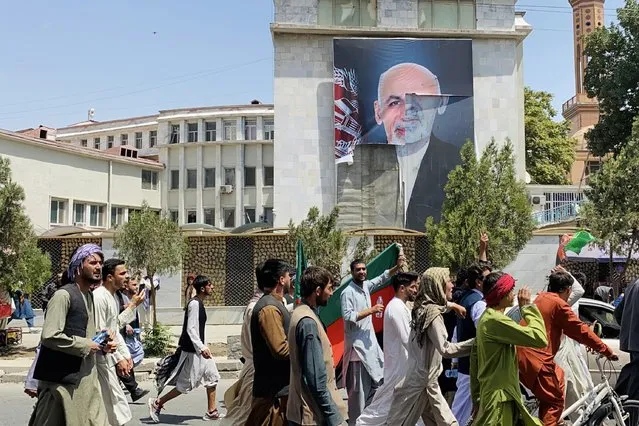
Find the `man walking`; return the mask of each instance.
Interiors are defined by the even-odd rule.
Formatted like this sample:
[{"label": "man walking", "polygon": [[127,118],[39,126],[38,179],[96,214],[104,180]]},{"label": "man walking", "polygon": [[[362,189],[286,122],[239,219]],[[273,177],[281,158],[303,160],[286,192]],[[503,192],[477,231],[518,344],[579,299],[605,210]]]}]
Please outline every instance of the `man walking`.
[{"label": "man walking", "polygon": [[340,296],[342,316],[344,321],[345,344],[342,363],[343,373],[342,385],[346,387],[348,395],[348,416],[350,425],[354,425],[364,408],[370,404],[379,385],[383,378],[383,354],[376,338],[371,315],[384,312],[384,307],[381,303],[371,307],[371,294],[398,272],[404,263],[404,257],[401,247],[396,266],[379,276],[367,281],[367,273],[366,264],[358,259],[354,260],[350,266],[352,281],[343,291]]},{"label": "man walking", "polygon": [[[220,377],[216,365],[209,348],[205,343],[205,329],[207,318],[206,310],[203,303],[206,297],[211,295],[213,291],[213,285],[206,276],[198,275],[192,283],[197,295],[188,304],[185,313],[182,331],[179,341],[179,346],[181,354],[177,365],[166,382],[165,386],[176,386],[161,398],[150,398],[148,402],[151,420],[159,424],[159,415],[161,410],[167,402],[200,386],[205,386],[207,393],[208,408],[202,420],[216,420],[221,417],[216,405],[216,390]],[[163,388],[159,388],[158,397],[162,392]]]},{"label": "man walking", "polygon": [[[483,314],[486,308],[486,304],[483,293],[483,279],[491,272],[489,268],[484,268],[479,263],[475,263],[468,267],[466,271],[467,277],[466,281],[468,288],[462,295],[459,302],[466,310],[470,314],[463,318],[457,318],[454,341],[464,341],[476,337],[476,327],[482,314]],[[472,410],[472,400],[470,392],[470,356],[459,358],[458,363],[458,375],[456,383],[457,390],[451,407],[454,415],[460,425],[465,425],[470,417]]]},{"label": "man walking", "polygon": [[395,291],[395,296],[388,304],[385,310],[383,322],[384,362],[384,379],[383,383],[376,393],[371,403],[362,413],[356,422],[357,426],[379,425],[380,426],[385,424],[392,401],[395,387],[406,375],[408,356],[408,347],[410,330],[411,312],[406,303],[415,301],[417,293],[419,274],[412,272],[400,272],[394,278],[392,284]]},{"label": "man walking", "polygon": [[246,426],[282,426],[287,424],[286,412],[290,374],[289,347],[287,336],[289,325],[290,315],[285,305],[284,298],[285,289],[290,289],[291,280],[290,276],[291,266],[279,259],[268,259],[256,269],[257,287],[265,293],[254,307],[251,319],[251,339],[253,351],[254,374],[253,391],[253,400],[250,413],[246,422]]},{"label": "man walking", "polygon": [[244,362],[238,381],[231,386],[224,394],[224,399],[227,410],[226,415],[220,424],[231,426],[245,424],[249,414],[252,401],[252,396],[254,376],[253,353],[250,327],[253,310],[258,300],[263,296],[263,292],[258,289],[248,304],[245,310],[241,334],[240,338],[242,354]]},{"label": "man walking", "polygon": [[[116,292],[122,289],[129,280],[129,274],[124,261],[119,259],[108,259],[104,264],[102,270],[103,285],[93,291],[95,303],[96,325],[101,329],[107,329],[114,332],[117,349],[114,353],[97,355],[97,363],[98,377],[110,425],[124,425],[133,418],[125,395],[119,383],[118,376],[128,377],[133,366],[132,360],[123,338],[119,333],[118,316],[120,312],[118,300],[116,298]],[[134,311],[129,311],[131,317]]]},{"label": "man walking", "polygon": [[[117,369],[118,377],[129,392],[132,402],[136,402],[150,392],[140,388],[135,377],[134,368],[140,364],[144,358],[144,351],[142,343],[140,340],[140,329],[139,316],[137,308],[144,300],[144,292],[138,292],[138,285],[136,279],[130,278],[124,285],[123,289],[115,293],[119,303],[120,315],[118,321],[120,328],[120,336],[124,341],[132,360],[132,367],[127,375]],[[131,309],[133,314],[133,320],[129,322],[130,316],[128,309]]]},{"label": "man walking", "polygon": [[287,417],[291,426],[306,425],[336,426],[342,424],[346,415],[346,405],[337,389],[333,364],[332,345],[318,316],[318,307],[326,305],[333,292],[332,276],[325,268],[310,266],[302,273],[300,291],[302,302],[293,312],[288,333],[291,361],[289,395],[287,407]]},{"label": "man walking", "polygon": [[95,366],[95,353],[103,350],[114,351],[116,346],[110,343],[102,347],[91,339],[96,333],[93,297],[90,291],[91,284],[100,283],[103,258],[101,248],[94,244],[87,244],[78,248],[71,257],[67,272],[67,278],[70,282],[55,293],[49,302],[42,332],[40,350],[34,372],[34,378],[39,381],[37,402],[29,422],[30,426],[55,426],[59,425],[76,426],[109,426]]},{"label": "man walking", "polygon": [[[564,408],[565,396],[564,371],[556,365],[554,358],[559,349],[561,338],[564,333],[569,337],[595,351],[613,360],[617,360],[617,355],[584,323],[578,318],[567,302],[570,296],[573,283],[572,275],[564,271],[555,271],[549,276],[548,292],[541,292],[533,302],[541,312],[545,325],[548,344],[544,348],[518,347],[517,352],[519,363],[519,373],[521,382],[536,396],[540,403],[539,408],[539,415],[545,426],[554,426],[564,424],[561,416]],[[524,319],[521,324],[526,324]]]}]

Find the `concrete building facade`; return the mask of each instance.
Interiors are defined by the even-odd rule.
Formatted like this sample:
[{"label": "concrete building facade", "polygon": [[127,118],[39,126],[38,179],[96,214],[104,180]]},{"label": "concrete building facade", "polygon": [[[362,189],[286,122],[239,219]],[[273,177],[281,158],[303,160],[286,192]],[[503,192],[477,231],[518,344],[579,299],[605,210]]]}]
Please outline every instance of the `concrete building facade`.
[{"label": "concrete building facade", "polygon": [[[478,154],[494,138],[501,143],[510,138],[515,150],[517,172],[522,181],[525,176],[523,88],[523,41],[532,29],[515,9],[516,0],[462,0],[454,1],[428,0],[355,0],[348,8],[340,2],[331,0],[275,0],[275,20],[271,27],[275,52],[275,72],[274,87],[275,121],[279,143],[274,147],[275,171],[275,226],[283,226],[291,219],[298,221],[305,217],[310,207],[317,206],[324,214],[339,204],[340,215],[348,218],[347,226],[370,226],[376,223],[367,223],[370,213],[361,209],[368,195],[365,187],[348,187],[340,177],[339,167],[353,167],[334,163],[333,38],[354,37],[365,38],[472,39],[474,138]],[[288,201],[292,193],[296,193],[295,204]],[[361,164],[362,169],[373,165]]]}]

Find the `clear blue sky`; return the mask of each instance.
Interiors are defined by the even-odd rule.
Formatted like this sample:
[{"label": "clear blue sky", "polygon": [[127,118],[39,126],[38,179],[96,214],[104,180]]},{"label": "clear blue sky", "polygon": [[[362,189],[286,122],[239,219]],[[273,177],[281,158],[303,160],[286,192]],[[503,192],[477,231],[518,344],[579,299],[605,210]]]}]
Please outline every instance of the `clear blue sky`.
[{"label": "clear blue sky", "polygon": [[[269,0],[239,0],[227,2],[208,0],[190,0],[186,2],[150,0],[96,2],[31,0],[6,2],[0,22],[0,128],[15,130],[42,124],[58,127],[85,120],[88,108],[96,108],[95,118],[100,121],[155,113],[159,110],[181,107],[246,103],[253,99],[272,103],[273,49],[269,27],[273,14],[273,2]],[[556,107],[574,95],[573,54],[570,7],[567,0],[519,0],[517,9],[527,11],[526,19],[536,30],[525,40],[525,83],[535,89],[551,91],[555,96]],[[614,9],[621,6],[623,0],[606,0],[606,22],[615,18]]]}]

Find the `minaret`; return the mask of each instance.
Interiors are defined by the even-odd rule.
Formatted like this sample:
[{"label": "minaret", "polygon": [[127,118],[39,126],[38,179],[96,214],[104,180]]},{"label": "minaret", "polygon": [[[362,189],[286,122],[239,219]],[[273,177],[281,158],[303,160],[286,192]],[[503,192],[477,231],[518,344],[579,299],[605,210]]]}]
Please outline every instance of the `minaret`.
[{"label": "minaret", "polygon": [[580,184],[587,173],[587,162],[599,160],[588,153],[585,138],[585,131],[595,125],[599,119],[599,110],[597,100],[587,96],[584,86],[584,79],[588,58],[584,53],[584,39],[596,29],[604,25],[604,6],[605,0],[568,0],[573,9],[572,20],[574,39],[575,96],[562,105],[562,116],[571,122],[571,136],[577,138],[576,157],[571,174],[573,184]]}]

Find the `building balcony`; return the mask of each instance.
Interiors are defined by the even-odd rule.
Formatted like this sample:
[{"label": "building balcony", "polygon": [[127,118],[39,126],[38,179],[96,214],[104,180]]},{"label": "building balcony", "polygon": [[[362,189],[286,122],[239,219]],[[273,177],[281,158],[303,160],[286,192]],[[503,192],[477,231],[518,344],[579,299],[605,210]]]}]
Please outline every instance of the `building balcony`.
[{"label": "building balcony", "polygon": [[567,101],[563,103],[562,108],[562,114],[565,116],[567,112],[576,107],[580,105],[584,105],[598,107],[598,103],[596,98],[590,98],[585,94],[577,94]]}]

